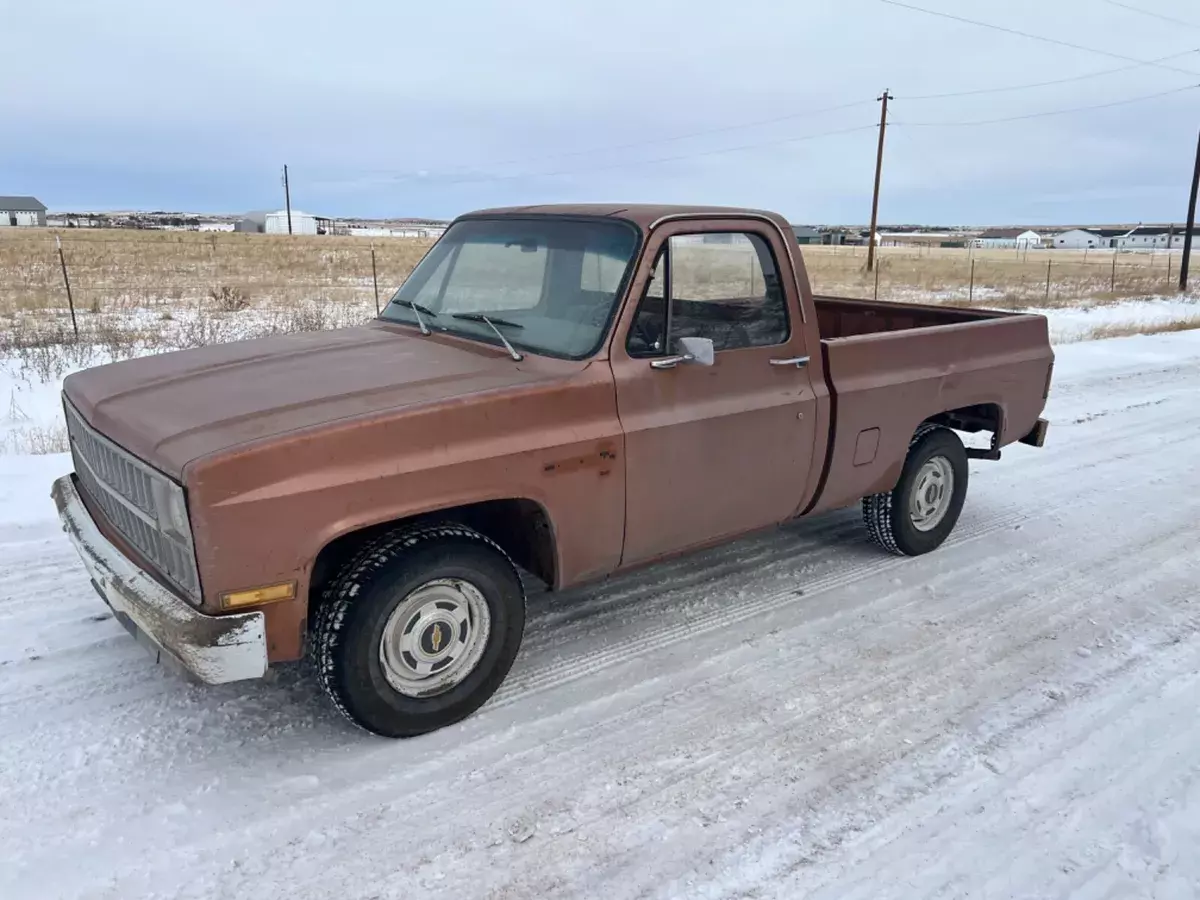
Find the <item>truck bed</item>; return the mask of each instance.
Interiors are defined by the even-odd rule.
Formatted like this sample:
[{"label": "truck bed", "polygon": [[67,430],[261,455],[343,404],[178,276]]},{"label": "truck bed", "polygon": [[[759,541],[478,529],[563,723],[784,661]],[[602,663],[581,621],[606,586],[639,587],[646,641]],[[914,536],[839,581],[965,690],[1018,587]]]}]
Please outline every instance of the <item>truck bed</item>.
[{"label": "truck bed", "polygon": [[1003,317],[1008,314],[983,310],[925,305],[903,304],[824,296],[814,296],[821,339],[835,339],[882,332],[904,330],[979,321]]},{"label": "truck bed", "polygon": [[898,479],[908,443],[919,423],[934,415],[963,430],[994,430],[993,450],[1019,440],[1033,429],[1044,405],[1053,358],[1046,320],[1043,316],[948,307],[815,297],[824,368],[832,401],[832,430],[822,490],[813,511],[836,508],[870,494],[890,490]]}]

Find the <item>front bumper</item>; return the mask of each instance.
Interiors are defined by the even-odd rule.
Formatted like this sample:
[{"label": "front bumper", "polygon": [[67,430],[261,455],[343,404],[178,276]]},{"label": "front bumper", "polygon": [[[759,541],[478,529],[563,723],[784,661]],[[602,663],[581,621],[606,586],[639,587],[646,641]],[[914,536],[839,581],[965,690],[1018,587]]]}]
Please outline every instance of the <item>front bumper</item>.
[{"label": "front bumper", "polygon": [[125,628],[154,653],[159,662],[171,665],[203,683],[216,684],[263,677],[268,666],[264,613],[250,612],[215,617],[200,613],[147,574],[104,537],[80,497],[73,474],[55,480],[52,492],[65,531],[78,551],[99,593]]}]

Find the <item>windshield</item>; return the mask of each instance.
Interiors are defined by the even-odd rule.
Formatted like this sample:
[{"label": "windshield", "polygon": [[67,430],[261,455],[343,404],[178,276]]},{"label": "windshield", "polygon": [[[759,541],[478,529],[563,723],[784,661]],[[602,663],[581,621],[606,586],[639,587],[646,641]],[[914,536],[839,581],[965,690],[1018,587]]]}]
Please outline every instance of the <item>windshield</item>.
[{"label": "windshield", "polygon": [[630,224],[618,221],[595,221],[548,217],[532,219],[508,218],[467,220],[454,224],[414,270],[383,311],[381,318],[418,325],[418,314],[430,330],[453,333],[494,344],[502,344],[492,326],[496,326],[514,347],[558,357],[583,358],[594,353],[603,339],[638,242],[638,234]]}]

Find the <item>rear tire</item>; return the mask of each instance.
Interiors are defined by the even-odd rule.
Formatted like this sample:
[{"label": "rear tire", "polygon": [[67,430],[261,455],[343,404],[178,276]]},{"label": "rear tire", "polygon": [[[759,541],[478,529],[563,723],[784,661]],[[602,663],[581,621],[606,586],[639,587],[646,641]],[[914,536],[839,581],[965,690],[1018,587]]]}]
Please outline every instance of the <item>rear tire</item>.
[{"label": "rear tire", "polygon": [[892,491],[865,497],[862,502],[863,515],[871,541],[893,554],[915,556],[930,552],[942,544],[954,528],[964,504],[968,485],[968,460],[961,439],[951,430],[940,425],[925,424],[918,429],[912,440],[900,479]]},{"label": "rear tire", "polygon": [[370,543],[340,571],[325,590],[313,624],[311,652],[324,691],[347,718],[364,729],[386,737],[410,737],[436,730],[469,716],[492,696],[508,673],[520,647],[525,622],[525,594],[516,568],[499,546],[478,532],[455,523],[404,526]]}]

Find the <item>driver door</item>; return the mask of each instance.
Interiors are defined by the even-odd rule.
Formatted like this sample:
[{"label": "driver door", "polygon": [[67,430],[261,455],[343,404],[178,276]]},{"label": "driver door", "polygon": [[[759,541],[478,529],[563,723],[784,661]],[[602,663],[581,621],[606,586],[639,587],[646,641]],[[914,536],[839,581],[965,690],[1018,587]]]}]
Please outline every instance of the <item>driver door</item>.
[{"label": "driver door", "polygon": [[[814,450],[816,402],[805,363],[807,355],[794,278],[781,278],[778,260],[787,258],[779,233],[769,225],[752,219],[714,222],[681,221],[655,231],[641,265],[653,268],[633,281],[646,287],[615,333],[611,356],[626,453],[626,521],[622,566],[630,565],[784,521],[798,508],[807,483]],[[712,366],[672,360],[679,355],[681,336],[713,340]]]}]

